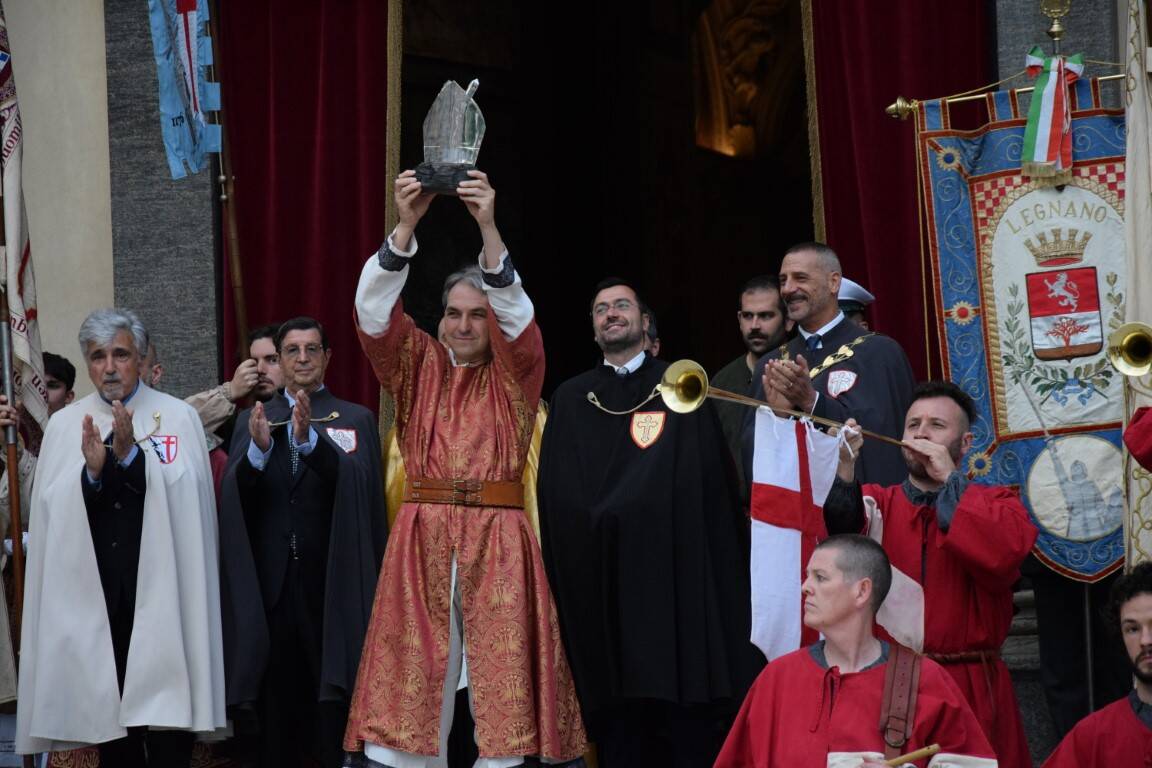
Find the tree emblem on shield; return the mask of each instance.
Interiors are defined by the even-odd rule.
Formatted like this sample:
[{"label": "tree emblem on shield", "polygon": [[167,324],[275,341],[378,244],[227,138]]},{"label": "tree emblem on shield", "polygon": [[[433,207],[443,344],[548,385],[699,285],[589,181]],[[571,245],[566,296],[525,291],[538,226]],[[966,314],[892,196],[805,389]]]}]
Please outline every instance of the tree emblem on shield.
[{"label": "tree emblem on shield", "polygon": [[1094,355],[1103,348],[1103,335],[1099,293],[1095,266],[1073,269],[1026,274],[1028,302],[1033,350],[1039,360],[1065,360]]}]

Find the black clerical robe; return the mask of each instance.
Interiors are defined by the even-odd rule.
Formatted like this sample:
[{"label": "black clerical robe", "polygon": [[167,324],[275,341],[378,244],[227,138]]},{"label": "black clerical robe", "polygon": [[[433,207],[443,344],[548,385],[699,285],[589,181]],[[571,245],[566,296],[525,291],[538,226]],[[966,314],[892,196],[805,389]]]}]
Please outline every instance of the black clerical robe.
[{"label": "black clerical robe", "polygon": [[604,714],[625,699],[655,699],[682,705],[739,702],[764,660],[749,642],[750,625],[747,522],[738,507],[728,451],[711,403],[691,414],[671,413],[658,397],[629,415],[611,415],[588,401],[591,391],[605,409],[625,410],[648,398],[668,363],[648,357],[637,371],[622,377],[605,365],[565,382],[555,392],[541,450],[538,486],[543,556],[560,615],[562,631],[586,721],[595,734]]}]

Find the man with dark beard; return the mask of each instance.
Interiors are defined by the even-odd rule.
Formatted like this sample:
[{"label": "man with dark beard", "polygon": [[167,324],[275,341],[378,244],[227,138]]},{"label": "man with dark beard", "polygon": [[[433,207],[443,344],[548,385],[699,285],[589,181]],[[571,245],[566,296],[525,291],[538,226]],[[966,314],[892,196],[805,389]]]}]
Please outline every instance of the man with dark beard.
[{"label": "man with dark beard", "polygon": [[998,654],[1007,634],[1013,613],[1012,586],[1019,577],[1019,567],[1031,549],[1037,533],[1016,493],[1007,488],[971,483],[959,468],[963,454],[971,447],[975,408],[969,395],[950,381],[929,381],[915,387],[905,421],[902,451],[909,475],[901,485],[860,485],[855,476],[856,456],[867,450],[854,420],[849,419],[836,480],[823,508],[828,533],[868,532],[881,542],[895,569],[921,585],[924,599],[903,605],[923,627],[923,652],[949,671],[977,717],[1003,768],[1032,765],[1008,668]]},{"label": "man with dark beard", "polygon": [[669,365],[644,353],[644,336],[648,326],[637,291],[619,279],[608,279],[598,286],[590,309],[594,336],[604,355],[604,364],[561,384],[554,394],[541,448],[538,486],[542,549],[581,706],[602,767],[659,765],[671,768],[710,765],[718,754],[727,726],[762,660],[749,641],[748,525],[738,506],[720,427],[710,402],[691,414],[672,413],[652,391]]},{"label": "man with dark beard", "polygon": [[1152,563],[1145,562],[1138,565],[1128,574],[1120,577],[1112,587],[1109,618],[1118,624],[1136,684],[1129,694],[1080,721],[1064,739],[1044,764],[1044,768],[1142,768],[1152,764]]},{"label": "man with dark beard", "polygon": [[[871,333],[846,318],[837,303],[841,281],[841,265],[834,251],[823,243],[810,242],[792,246],[783,258],[780,270],[780,290],[790,320],[798,325],[798,335],[788,343],[761,359],[752,375],[753,396],[767,400],[773,407],[805,412],[842,422],[852,416],[866,429],[894,437],[900,434],[901,422],[915,380],[906,356],[897,342],[883,334]],[[883,443],[872,446],[860,463],[858,475],[862,481],[887,484],[897,483],[905,476],[899,448]],[[743,460],[746,477],[751,475],[755,410],[746,408],[743,437]]]},{"label": "man with dark beard", "polygon": [[[279,357],[273,342],[279,325],[265,325],[252,330],[248,335],[250,355],[236,367],[233,379],[188,397],[184,400],[195,409],[202,422],[210,451],[220,448],[231,429],[230,424],[237,411],[236,403],[249,395],[256,401],[265,402],[271,400],[282,383],[279,366]],[[151,342],[141,364],[142,376],[148,386],[160,390],[165,369],[159,358],[156,344]]]},{"label": "man with dark beard", "polygon": [[275,345],[275,338],[279,324],[269,324],[255,329],[249,333],[249,359],[255,363],[256,381],[250,393],[254,400],[261,402],[268,402],[276,395],[277,391],[284,384],[280,368],[279,355]]},{"label": "man with dark beard", "polygon": [[[721,369],[711,378],[710,383],[715,388],[741,394],[750,394],[753,369],[760,358],[781,345],[785,339],[785,313],[777,279],[769,275],[762,275],[749,279],[742,289],[738,314],[739,327],[746,351]],[[742,503],[746,509],[749,503],[747,486],[744,480],[741,447],[743,425],[748,410],[745,406],[717,400],[714,404],[737,470]]]}]

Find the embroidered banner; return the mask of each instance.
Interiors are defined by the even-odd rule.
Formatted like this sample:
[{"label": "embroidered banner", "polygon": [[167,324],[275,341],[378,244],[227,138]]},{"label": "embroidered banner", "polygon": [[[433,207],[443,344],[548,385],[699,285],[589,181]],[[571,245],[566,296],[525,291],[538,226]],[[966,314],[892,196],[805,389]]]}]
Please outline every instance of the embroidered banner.
[{"label": "embroidered banner", "polygon": [[918,152],[940,346],[945,374],[972,395],[980,412],[966,469],[977,481],[1017,487],[1040,531],[1035,554],[1055,571],[1083,581],[1096,581],[1121,566],[1126,492],[1121,460],[1122,380],[1106,359],[1106,334],[1123,322],[1125,285],[1124,176],[1125,133],[1123,112],[1102,109],[1097,81],[1083,79],[1071,87],[1073,165],[1069,184],[1057,187],[1036,182],[1021,173],[1026,128],[1015,91],[987,95],[991,123],[976,131],[953,130],[946,105],[940,100],[920,104],[917,114]]},{"label": "embroidered banner", "polygon": [[[3,235],[0,239],[0,290],[7,292],[12,353],[14,392],[36,423],[37,434],[47,422],[47,387],[44,377],[40,336],[38,328],[38,308],[27,215],[22,189],[22,169],[23,125],[17,97],[6,22],[0,7],[0,165],[0,188],[3,194],[0,213],[3,218]],[[38,451],[38,436],[31,450]]]}]

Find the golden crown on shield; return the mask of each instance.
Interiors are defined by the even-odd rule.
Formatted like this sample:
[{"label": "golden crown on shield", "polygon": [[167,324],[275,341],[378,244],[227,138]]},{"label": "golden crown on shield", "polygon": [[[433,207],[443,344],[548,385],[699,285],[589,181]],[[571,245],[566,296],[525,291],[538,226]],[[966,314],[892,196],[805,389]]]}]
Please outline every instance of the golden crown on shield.
[{"label": "golden crown on shield", "polygon": [[1038,266],[1051,266],[1064,265],[1083,261],[1085,249],[1092,236],[1091,232],[1081,232],[1076,228],[1069,228],[1067,237],[1062,236],[1063,228],[1055,227],[1051,230],[1051,240],[1047,232],[1036,233],[1038,244],[1034,244],[1031,238],[1025,240],[1025,245],[1033,256]]}]

